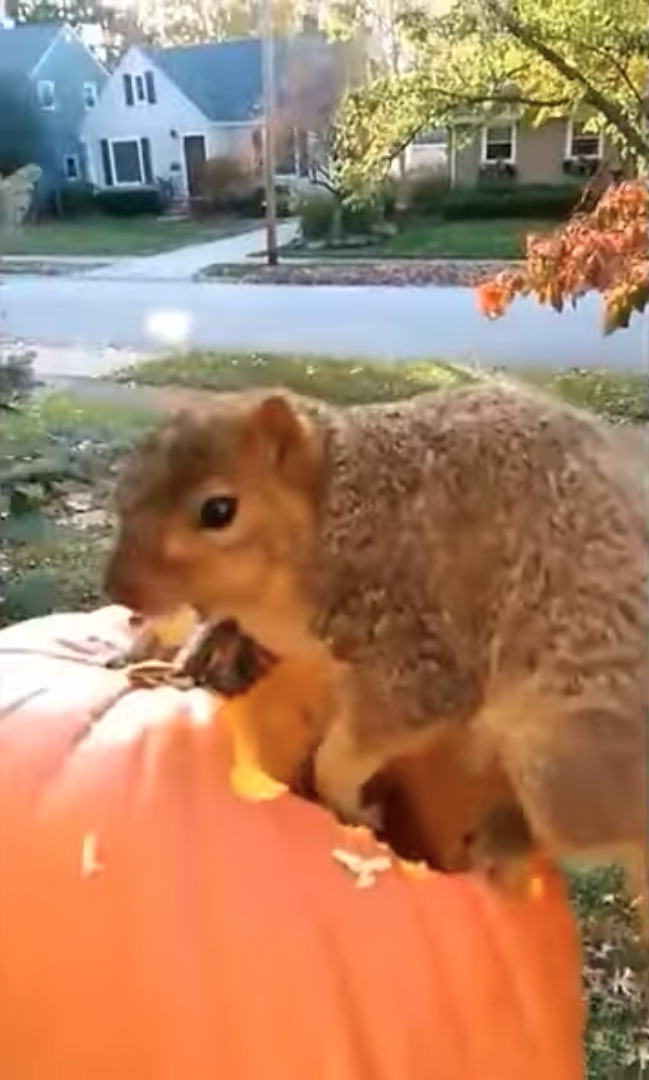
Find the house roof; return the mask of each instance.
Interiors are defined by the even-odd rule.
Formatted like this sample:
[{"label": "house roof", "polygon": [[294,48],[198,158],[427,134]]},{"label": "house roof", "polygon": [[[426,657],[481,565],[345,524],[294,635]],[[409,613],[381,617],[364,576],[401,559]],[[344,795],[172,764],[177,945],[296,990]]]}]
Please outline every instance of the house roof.
[{"label": "house roof", "polygon": [[0,28],[0,76],[7,74],[30,74],[61,30],[63,24],[49,23],[35,23]]},{"label": "house roof", "polygon": [[[244,122],[261,113],[262,85],[262,46],[259,38],[240,39],[190,46],[147,50],[152,60],[211,121],[224,123]],[[296,39],[275,39],[274,49],[277,89],[281,94],[282,78],[287,69],[289,54]]]}]

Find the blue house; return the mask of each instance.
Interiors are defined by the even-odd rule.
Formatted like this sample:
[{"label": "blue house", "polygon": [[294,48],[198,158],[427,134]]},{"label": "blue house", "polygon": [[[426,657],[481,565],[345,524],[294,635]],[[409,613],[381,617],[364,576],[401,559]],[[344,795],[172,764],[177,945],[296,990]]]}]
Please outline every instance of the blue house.
[{"label": "blue house", "polygon": [[81,137],[81,127],[85,118],[96,106],[109,73],[70,26],[58,24],[29,24],[12,26],[0,26],[0,172],[6,174],[26,163],[35,163],[43,169],[42,193],[56,191],[64,181],[86,180],[88,176],[87,157]]}]

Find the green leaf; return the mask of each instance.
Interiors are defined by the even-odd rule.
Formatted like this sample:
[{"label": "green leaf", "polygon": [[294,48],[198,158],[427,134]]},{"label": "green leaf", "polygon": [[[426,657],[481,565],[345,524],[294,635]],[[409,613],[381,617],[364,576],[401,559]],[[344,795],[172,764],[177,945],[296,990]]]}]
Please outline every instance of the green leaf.
[{"label": "green leaf", "polygon": [[60,601],[60,591],[55,573],[48,570],[31,570],[25,572],[17,582],[13,582],[4,590],[4,595],[0,600],[0,613],[3,622],[13,622],[43,616],[57,609]]},{"label": "green leaf", "polygon": [[10,494],[8,508],[9,515],[16,517],[24,516],[33,513],[37,502],[34,492],[23,488],[15,487]]},{"label": "green leaf", "polygon": [[5,542],[17,544],[30,545],[41,543],[44,539],[48,528],[48,522],[44,515],[36,510],[32,512],[26,512],[16,515],[10,514],[0,521],[0,538]]}]

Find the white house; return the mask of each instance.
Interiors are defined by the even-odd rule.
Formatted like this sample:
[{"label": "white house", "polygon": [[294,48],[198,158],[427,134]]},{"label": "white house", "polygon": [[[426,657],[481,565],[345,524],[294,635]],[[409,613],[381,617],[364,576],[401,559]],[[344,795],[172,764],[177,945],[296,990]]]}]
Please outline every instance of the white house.
[{"label": "white house", "polygon": [[[255,37],[215,43],[162,49],[133,46],[127,51],[106,85],[96,107],[85,119],[82,134],[86,147],[91,179],[99,187],[145,185],[162,179],[171,183],[177,198],[199,194],[200,168],[207,158],[224,155],[259,161],[261,149],[262,101],[262,66],[261,41]],[[280,106],[297,50],[304,44],[313,49],[314,36],[292,38],[275,42],[276,85]],[[288,163],[280,163],[277,173],[299,175],[308,172],[308,163],[303,159],[306,140],[295,139]],[[323,38],[319,38],[322,50],[330,47]]]}]

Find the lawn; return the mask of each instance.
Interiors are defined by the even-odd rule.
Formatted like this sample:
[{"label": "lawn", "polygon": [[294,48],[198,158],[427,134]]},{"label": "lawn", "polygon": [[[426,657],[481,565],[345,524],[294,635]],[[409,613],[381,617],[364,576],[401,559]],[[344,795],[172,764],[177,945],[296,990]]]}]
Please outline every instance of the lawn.
[{"label": "lawn", "polygon": [[[217,391],[242,389],[248,386],[284,386],[299,392],[343,404],[386,401],[482,377],[478,369],[445,362],[436,358],[414,362],[367,361],[351,357],[346,359],[312,356],[306,357],[285,354],[196,351],[192,353],[142,362],[125,369],[117,375],[118,380],[163,388],[173,386]],[[647,423],[649,418],[646,375],[639,373],[618,373],[574,370],[560,373],[525,368],[518,377],[551,392],[572,405],[590,409],[614,423]]]},{"label": "lawn", "polygon": [[145,216],[129,218],[97,217],[87,219],[64,221],[47,221],[0,233],[0,260],[2,255],[61,256],[115,256],[144,255],[167,251],[189,244],[206,242],[254,229],[257,225],[256,221],[228,218],[204,222],[188,220],[168,220]]},{"label": "lawn", "polygon": [[[344,404],[387,400],[482,377],[478,371],[451,365],[437,359],[414,364],[395,364],[314,357],[200,352],[137,364],[120,374],[123,381],[159,389],[160,398],[144,405],[136,393],[131,407],[81,403],[62,394],[31,398],[19,412],[4,414],[0,431],[0,481],[8,469],[38,460],[50,461],[58,471],[61,482],[44,498],[44,524],[13,536],[0,533],[0,624],[36,615],[55,609],[88,609],[103,602],[99,591],[100,571],[110,537],[109,492],[121,456],[139,434],[154,421],[153,406],[179,406],[183,394],[169,392],[171,386],[200,390],[225,390],[253,386],[286,386]],[[632,910],[622,890],[619,873],[611,871],[571,874],[571,888],[584,939],[584,972],[590,1007],[587,1035],[588,1080],[646,1080],[649,1072],[643,1053],[649,1050],[649,971],[647,957],[640,947]],[[590,408],[614,423],[646,423],[649,418],[645,376],[571,371],[557,376],[540,370],[525,376],[571,403]],[[80,477],[64,477],[70,461],[76,466]],[[0,529],[6,529],[6,521],[0,514]]]},{"label": "lawn", "polygon": [[419,258],[494,259],[514,259],[523,257],[526,236],[531,232],[549,230],[553,226],[547,221],[505,218],[501,219],[448,221],[427,219],[406,222],[395,235],[370,245],[309,249],[296,244],[284,247],[281,253],[283,257],[312,256],[316,258]]},{"label": "lawn", "polygon": [[[103,405],[82,405],[65,395],[55,394],[44,397],[35,396],[12,412],[3,412],[0,430],[0,626],[58,609],[84,609],[101,604],[100,571],[112,525],[106,512],[113,477],[120,457],[154,419],[143,407],[121,408]],[[20,511],[8,515],[10,492],[17,489],[20,494]]]}]

